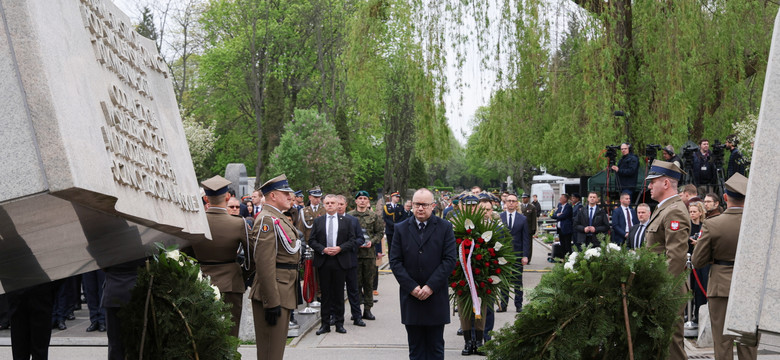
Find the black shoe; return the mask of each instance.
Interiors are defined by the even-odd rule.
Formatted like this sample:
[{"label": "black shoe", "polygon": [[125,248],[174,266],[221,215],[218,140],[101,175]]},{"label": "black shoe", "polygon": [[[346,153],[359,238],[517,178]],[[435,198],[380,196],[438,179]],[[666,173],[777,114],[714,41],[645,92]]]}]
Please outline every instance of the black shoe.
[{"label": "black shoe", "polygon": [[473,354],[473,342],[471,338],[471,330],[464,332],[463,336],[465,341],[464,347],[461,353],[462,356],[467,356]]},{"label": "black shoe", "polygon": [[58,321],[56,324],[56,328],[60,330],[64,330],[68,328],[67,327],[64,321]]},{"label": "black shoe", "polygon": [[370,308],[366,308],[363,313],[362,318],[365,320],[374,320],[376,319],[374,315],[371,312]]},{"label": "black shoe", "polygon": [[507,307],[505,306],[501,307],[500,305],[496,310],[497,314],[498,313],[506,312],[507,311]]},{"label": "black shoe", "polygon": [[92,322],[88,328],[87,327],[86,332],[92,332],[98,330],[99,326],[100,325],[96,322]]},{"label": "black shoe", "polygon": [[73,312],[72,312],[66,316],[66,320],[75,320],[75,316]]},{"label": "black shoe", "polygon": [[101,332],[106,332],[107,330],[106,325],[104,324],[99,324],[98,331]]},{"label": "black shoe", "polygon": [[377,299],[373,299],[373,303],[377,303],[379,300]]},{"label": "black shoe", "polygon": [[330,326],[323,325],[316,331],[316,335],[320,335],[324,333],[329,333],[330,331]]},{"label": "black shoe", "polygon": [[338,324],[336,325],[335,326],[335,331],[342,334],[347,333],[347,331],[343,326],[343,325]]},{"label": "black shoe", "polygon": [[10,324],[0,324],[0,330],[5,330],[10,329]]},{"label": "black shoe", "polygon": [[[361,319],[359,318],[353,321],[354,326],[355,325],[361,327],[365,327],[366,325],[366,323]],[[337,330],[338,332],[338,327]]]},{"label": "black shoe", "polygon": [[475,332],[477,334],[475,339],[472,342],[472,354],[480,355],[481,356],[485,356],[485,353],[482,351],[478,349],[483,346],[483,342],[484,330],[476,329]]},{"label": "black shoe", "polygon": [[516,307],[516,312],[518,313],[522,312],[522,307]]}]

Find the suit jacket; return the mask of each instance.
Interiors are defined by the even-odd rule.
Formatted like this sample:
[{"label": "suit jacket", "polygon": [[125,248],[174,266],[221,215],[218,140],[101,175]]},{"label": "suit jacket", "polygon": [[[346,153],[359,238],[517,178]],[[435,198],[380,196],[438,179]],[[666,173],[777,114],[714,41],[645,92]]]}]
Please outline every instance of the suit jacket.
[{"label": "suit jacket", "polygon": [[[356,252],[355,233],[353,223],[343,215],[337,215],[338,223],[338,228],[336,245],[340,247],[341,251],[335,256],[342,269],[350,269],[351,261],[352,252]],[[327,215],[315,218],[311,231],[309,245],[314,251],[314,255],[313,264],[317,267],[321,267],[329,255],[324,254],[324,249],[328,247],[327,238],[327,229],[326,225]]]},{"label": "suit jacket", "polygon": [[512,238],[513,249],[519,258],[526,257],[530,250],[531,245],[529,232],[528,231],[527,219],[520,212],[516,212],[513,221],[512,227],[509,229],[508,218],[508,212],[503,212],[499,214],[501,222],[508,228]]},{"label": "suit jacket", "polygon": [[743,212],[742,208],[730,208],[717,217],[705,220],[702,226],[701,235],[694,249],[692,260],[695,268],[702,268],[708,264],[713,264],[710,269],[707,293],[707,297],[729,297],[733,266],[714,264],[715,260],[726,261],[734,261],[739,237]]},{"label": "suit jacket", "polygon": [[358,261],[358,252],[359,248],[365,244],[365,239],[360,222],[357,218],[349,214],[345,213],[343,216],[349,220],[353,229],[355,236],[355,247],[353,251],[350,251],[350,264],[349,268],[353,268],[357,267]]},{"label": "suit jacket", "polygon": [[680,274],[684,271],[687,258],[688,244],[688,239],[690,231],[690,216],[687,208],[680,197],[676,195],[668,199],[654,211],[650,219],[645,233],[646,245],[652,251],[666,256],[670,273],[676,276]]},{"label": "suit jacket", "polygon": [[[612,212],[612,222],[611,226],[612,230],[611,237],[612,242],[621,245],[626,241],[625,233],[626,223],[626,219],[625,212],[621,206],[617,206]],[[638,220],[635,209],[629,207],[632,223],[632,230],[634,225],[638,224]]]},{"label": "suit jacket", "polygon": [[572,212],[572,206],[567,203],[562,205],[558,203],[558,207],[551,217],[556,220],[558,220],[558,228],[557,230],[559,234],[566,235],[573,233]]},{"label": "suit jacket", "polygon": [[[634,244],[634,238],[636,234],[640,228],[640,224],[635,224],[637,225],[631,227],[628,238],[626,239],[627,243],[627,247],[630,249],[635,249]],[[646,241],[645,238],[645,234],[646,226],[642,227],[641,228],[642,232],[641,237],[641,241],[639,245],[640,247],[644,245]]]},{"label": "suit jacket", "polygon": [[240,265],[236,261],[236,256],[240,245],[251,246],[247,253],[253,253],[254,242],[248,242],[248,231],[246,223],[243,218],[229,215],[224,209],[211,207],[206,212],[207,220],[212,233],[213,240],[199,242],[192,245],[196,260],[202,263],[224,263],[212,265],[201,264],[201,269],[204,274],[210,276],[212,285],[217,286],[222,293],[232,292],[243,293],[245,288]]},{"label": "suit jacket", "polygon": [[279,219],[279,225],[293,242],[298,239],[297,234],[293,225],[286,216],[273,206],[266,204],[255,218],[255,223],[252,229],[251,238],[256,244],[254,254],[256,273],[249,297],[254,300],[261,302],[263,307],[267,309],[279,306],[291,310],[296,308],[297,304],[296,292],[295,292],[298,273],[298,269],[278,268],[276,264],[294,265],[299,263],[300,257],[300,251],[290,255],[279,243],[272,219]]},{"label": "suit jacket", "polygon": [[572,206],[572,219],[575,219],[583,207],[582,202],[578,202],[578,203]]},{"label": "suit jacket", "polygon": [[580,244],[584,244],[588,236],[593,236],[594,240],[597,234],[606,234],[609,230],[609,222],[605,211],[602,207],[597,206],[592,219],[592,226],[595,227],[596,232],[586,234],[584,231],[585,227],[589,226],[590,221],[589,220],[590,212],[588,206],[583,206],[582,209],[574,220],[574,243]]},{"label": "suit jacket", "polygon": [[[396,225],[390,255],[390,266],[394,275],[400,286],[399,292],[402,324],[413,325],[430,326],[446,324],[450,322],[450,305],[448,289],[448,278],[456,265],[457,258],[456,245],[452,224],[445,220],[432,215],[429,219],[421,237],[414,217]],[[419,300],[411,295],[411,291],[418,286],[428,285],[434,293],[424,301]]]}]

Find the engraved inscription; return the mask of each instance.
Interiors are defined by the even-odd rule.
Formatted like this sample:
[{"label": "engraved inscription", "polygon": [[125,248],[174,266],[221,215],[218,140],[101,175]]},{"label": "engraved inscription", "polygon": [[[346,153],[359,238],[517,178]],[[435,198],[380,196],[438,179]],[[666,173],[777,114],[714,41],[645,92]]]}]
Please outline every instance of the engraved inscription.
[{"label": "engraved inscription", "polygon": [[115,182],[142,192],[151,197],[175,203],[183,210],[193,212],[200,211],[198,196],[182,193],[179,188],[176,174],[167,157],[168,153],[167,143],[161,131],[159,118],[148,104],[154,101],[146,75],[153,71],[168,77],[164,63],[159,55],[148,51],[137,43],[137,34],[131,27],[108,10],[102,0],[81,0],[82,4],[80,8],[82,19],[91,36],[92,45],[97,62],[116,77],[117,82],[110,83],[107,90],[108,101],[99,102],[106,122],[101,131],[104,142],[111,159],[111,171]]}]

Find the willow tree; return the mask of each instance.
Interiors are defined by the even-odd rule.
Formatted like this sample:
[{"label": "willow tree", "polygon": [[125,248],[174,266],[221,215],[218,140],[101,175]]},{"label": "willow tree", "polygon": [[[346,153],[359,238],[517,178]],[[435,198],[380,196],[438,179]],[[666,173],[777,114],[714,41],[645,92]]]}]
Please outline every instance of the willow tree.
[{"label": "willow tree", "polygon": [[350,96],[354,115],[351,120],[354,128],[366,136],[382,134],[385,154],[384,189],[390,191],[406,189],[409,182],[411,160],[415,155],[424,162],[445,158],[450,154],[449,142],[450,132],[444,113],[441,69],[444,63],[439,53],[440,45],[435,32],[428,32],[430,24],[427,10],[421,2],[400,0],[371,0],[360,3],[350,21],[350,29],[345,57],[348,82],[346,88]]},{"label": "willow tree", "polygon": [[[497,21],[501,39],[491,45],[487,38],[496,34],[476,32],[486,62],[492,64],[499,77],[490,105],[490,116],[481,124],[491,156],[509,156],[509,160],[544,165],[551,169],[581,172],[593,171],[607,165],[600,155],[605,146],[628,140],[639,148],[650,143],[681,145],[687,140],[722,138],[732,131],[732,124],[758,111],[774,17],[777,12],[777,4],[764,1],[682,1],[574,0],[580,7],[574,11],[567,11],[563,22],[576,24],[563,41],[553,42],[560,30],[547,16],[555,12],[555,6],[540,0],[511,1],[479,0],[472,6],[476,9],[485,9],[498,2],[501,11],[498,19],[489,19],[491,11],[473,11],[462,16],[473,16],[477,25],[490,20]],[[515,154],[507,154],[501,148],[519,135],[531,140],[534,146],[525,146]],[[628,115],[618,118],[612,114],[618,109]]]}]

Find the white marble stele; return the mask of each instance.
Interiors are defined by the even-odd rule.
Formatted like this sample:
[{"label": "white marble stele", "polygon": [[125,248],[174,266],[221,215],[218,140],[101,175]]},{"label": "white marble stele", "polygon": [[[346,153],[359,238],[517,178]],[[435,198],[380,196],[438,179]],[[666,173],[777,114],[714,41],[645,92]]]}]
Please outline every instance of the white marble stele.
[{"label": "white marble stele", "polygon": [[780,158],[778,154],[780,134],[780,33],[780,17],[776,17],[763,92],[758,125],[749,176],[749,180],[731,286],[725,325],[728,333],[738,335],[738,341],[748,344],[756,343],[758,333],[767,332],[780,333],[780,260]]},{"label": "white marble stele", "polygon": [[[211,237],[198,192],[198,187],[169,72],[152,41],[137,34],[130,19],[108,0],[3,0],[0,8],[0,168],[0,293],[22,286],[59,278],[126,261],[144,253],[136,250],[153,242],[200,241]],[[41,269],[29,277],[25,269]]]}]

